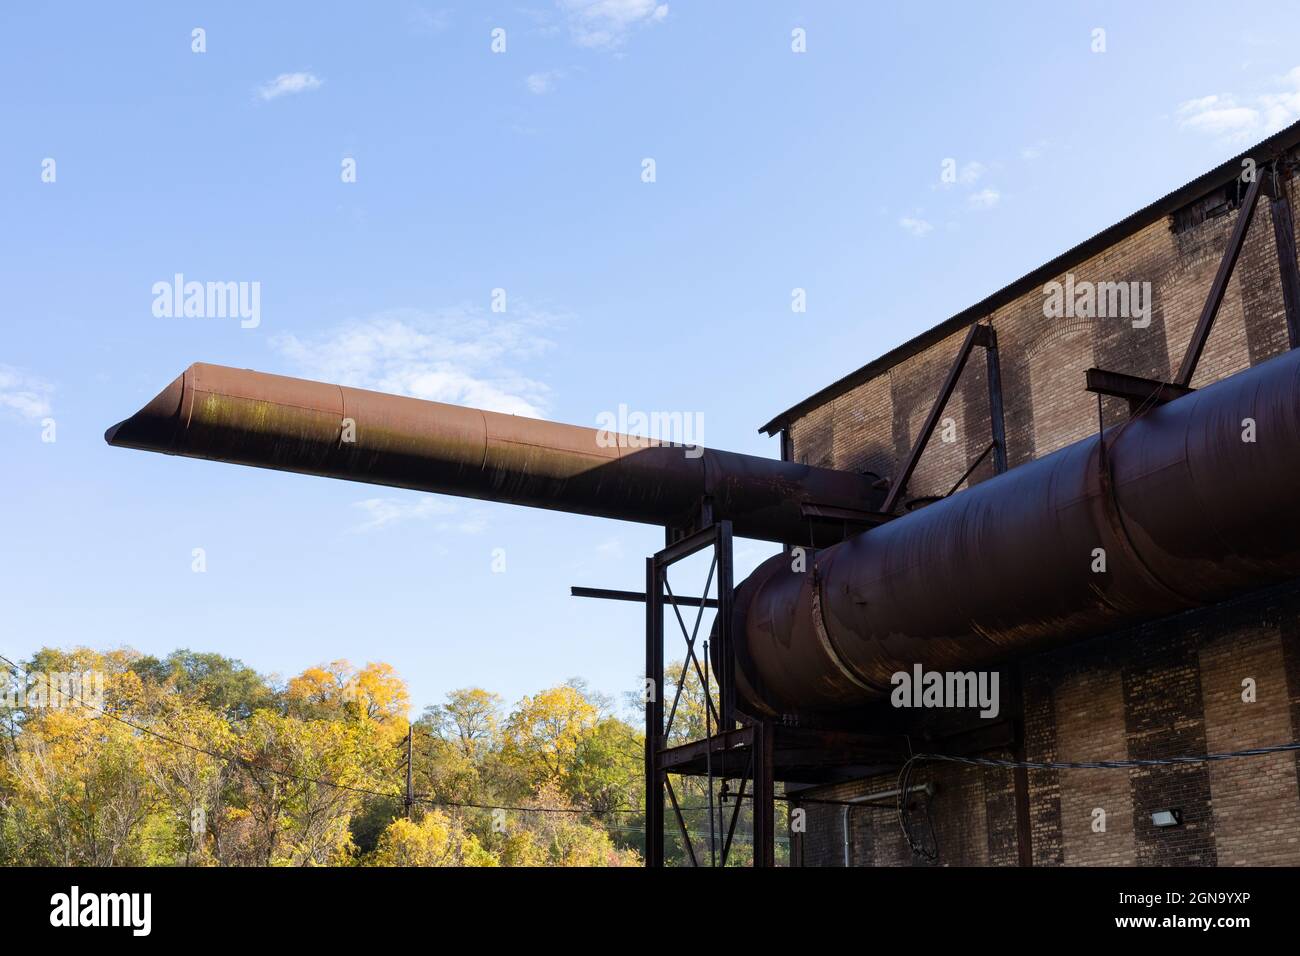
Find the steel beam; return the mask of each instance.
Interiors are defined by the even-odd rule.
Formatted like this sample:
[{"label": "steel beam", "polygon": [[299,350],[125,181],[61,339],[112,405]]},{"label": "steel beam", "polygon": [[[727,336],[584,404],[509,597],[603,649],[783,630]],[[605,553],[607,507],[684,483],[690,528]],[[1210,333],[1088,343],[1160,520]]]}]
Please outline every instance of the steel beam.
[{"label": "steel beam", "polygon": [[1091,367],[1085,374],[1085,390],[1098,394],[1127,399],[1131,412],[1167,403],[1190,393],[1193,389],[1171,383]]},{"label": "steel beam", "polygon": [[1293,219],[1289,202],[1278,170],[1272,170],[1269,190],[1271,218],[1273,223],[1276,250],[1288,332],[1289,347],[1293,349],[1300,345],[1300,268],[1297,263],[1297,253]]},{"label": "steel beam", "polygon": [[[604,599],[618,601],[643,603],[647,600],[645,592],[575,586],[571,586],[571,596],[578,597]],[[718,608],[718,603],[716,599],[684,596],[675,596],[675,602],[680,606],[695,607]]]},{"label": "steel beam", "polygon": [[[1025,868],[1033,865],[1031,816],[1028,771],[1023,765],[1013,769],[1013,786],[1017,831],[1018,865]],[[1014,759],[1020,763],[1026,762],[1023,670],[1018,663],[1010,668],[1014,737],[1015,742],[1013,752]]]},{"label": "steel beam", "polygon": [[993,445],[993,454],[994,472],[999,475],[1007,470],[1007,454],[999,355],[995,330],[991,326],[987,327],[987,339],[984,344],[986,356],[986,373],[989,401],[991,434]]},{"label": "steel beam", "polygon": [[753,798],[753,847],[755,867],[775,867],[775,848],[774,725],[767,722],[754,723],[753,768],[754,793]]},{"label": "steel beam", "polygon": [[1257,170],[1239,210],[1237,220],[1198,321],[1178,372],[1173,384],[1187,387],[1190,383],[1227,289],[1227,285],[1244,244],[1245,237],[1254,216],[1261,187],[1268,174],[1265,170]]},{"label": "steel beam", "polygon": [[689,835],[689,831],[670,781],[665,776],[664,785],[671,803],[692,867],[699,867],[699,862]]},{"label": "steel beam", "polygon": [[716,587],[718,612],[715,621],[715,636],[718,666],[717,671],[719,707],[719,730],[725,733],[735,726],[735,643],[733,606],[734,592],[734,576],[732,526],[730,521],[721,521],[716,528],[717,583]]},{"label": "steel beam", "polygon": [[804,502],[800,507],[803,517],[843,522],[848,525],[861,526],[868,528],[877,526],[895,518],[893,514]]},{"label": "steel beam", "polygon": [[977,344],[988,345],[991,328],[977,323],[971,326],[931,408],[912,446],[900,472],[893,482],[881,510],[888,515],[893,512],[907,485],[950,397],[973,349]]},{"label": "steel beam", "polygon": [[646,593],[651,597],[646,603],[646,658],[645,675],[647,686],[644,769],[645,775],[645,812],[646,824],[645,865],[651,868],[663,867],[664,841],[663,836],[665,775],[659,766],[658,754],[662,747],[664,675],[663,652],[663,617],[661,577],[657,561],[651,557],[646,560]]}]

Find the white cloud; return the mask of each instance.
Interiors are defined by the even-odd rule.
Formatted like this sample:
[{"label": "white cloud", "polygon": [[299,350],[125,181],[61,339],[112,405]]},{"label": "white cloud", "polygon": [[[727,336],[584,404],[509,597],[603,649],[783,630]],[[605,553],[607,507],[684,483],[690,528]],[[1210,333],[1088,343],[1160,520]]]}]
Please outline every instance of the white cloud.
[{"label": "white cloud", "polygon": [[613,560],[617,560],[622,558],[624,554],[624,548],[621,540],[617,538],[609,538],[597,544],[594,549],[597,555],[604,559]]},{"label": "white cloud", "polygon": [[1028,162],[1036,161],[1044,155],[1049,144],[1045,141],[1039,141],[1039,142],[1023,147],[1020,152],[1021,158]]},{"label": "white cloud", "polygon": [[38,423],[52,414],[51,396],[54,386],[20,369],[6,365],[0,365],[0,410],[7,417],[29,423]]},{"label": "white cloud", "polygon": [[916,237],[922,237],[929,233],[933,228],[932,224],[925,220],[918,217],[904,217],[899,220],[899,225],[910,234]]},{"label": "white cloud", "polygon": [[980,210],[986,210],[994,208],[1000,202],[1001,196],[997,189],[989,187],[967,196],[968,205],[973,209]]},{"label": "white cloud", "polygon": [[983,164],[977,161],[972,161],[965,164],[960,170],[958,174],[958,181],[963,184],[973,184],[987,171],[987,167]]},{"label": "white cloud", "polygon": [[970,161],[959,167],[955,167],[955,160],[948,159],[944,161],[945,166],[950,163],[954,164],[953,178],[941,177],[937,187],[946,190],[959,183],[963,185],[972,185],[982,177],[989,169],[986,165],[978,161]]},{"label": "white cloud", "polygon": [[384,527],[406,522],[435,520],[434,529],[441,532],[458,532],[464,534],[477,534],[485,530],[487,523],[485,519],[470,512],[466,512],[461,504],[441,497],[421,496],[412,498],[382,497],[365,499],[353,503],[353,507],[364,513],[365,519],[351,530],[359,533],[377,530]]},{"label": "white cloud", "polygon": [[408,11],[408,18],[412,26],[418,33],[435,34],[441,33],[448,29],[450,22],[449,12],[444,9],[431,9],[419,4],[414,4]]},{"label": "white cloud", "polygon": [[531,310],[516,302],[509,313],[493,313],[467,307],[431,313],[408,309],[385,312],[345,324],[318,336],[279,335],[272,342],[303,377],[529,417],[542,417],[547,400],[548,386],[516,372],[515,365],[536,357],[551,345],[544,332],[556,320],[551,316]]},{"label": "white cloud", "polygon": [[265,102],[284,95],[311,91],[319,88],[323,81],[310,72],[282,73],[271,81],[258,88],[258,95]]},{"label": "white cloud", "polygon": [[557,4],[568,18],[570,30],[575,42],[582,46],[600,48],[613,48],[621,45],[632,30],[643,25],[661,22],[668,16],[669,5],[652,0],[557,0]]},{"label": "white cloud", "polygon": [[1254,137],[1261,124],[1261,115],[1257,109],[1238,105],[1233,97],[1212,95],[1188,101],[1180,105],[1178,111],[1179,123],[1184,128],[1236,142],[1247,141]]},{"label": "white cloud", "polygon": [[556,81],[560,75],[558,71],[544,71],[528,75],[525,79],[525,84],[534,95],[543,95],[554,90]]},{"label": "white cloud", "polygon": [[1213,94],[1188,100],[1179,105],[1176,112],[1177,121],[1182,128],[1207,135],[1231,145],[1243,145],[1276,132],[1300,118],[1300,66],[1276,79],[1277,90],[1244,98],[1231,94]]}]

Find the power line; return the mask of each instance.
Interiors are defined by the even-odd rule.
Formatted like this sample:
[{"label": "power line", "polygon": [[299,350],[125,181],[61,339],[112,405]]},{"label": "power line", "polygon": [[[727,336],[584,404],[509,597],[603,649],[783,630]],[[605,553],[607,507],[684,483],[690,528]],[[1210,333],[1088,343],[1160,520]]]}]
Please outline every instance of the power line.
[{"label": "power line", "polygon": [[[1194,764],[1278,753],[1300,751],[1300,741],[1276,745],[1200,755],[1096,761],[1026,761],[927,753],[910,755],[900,769],[900,779],[909,778],[916,764],[932,761],[1010,769],[1020,768],[1044,770],[1105,769],[1133,769],[1145,767]],[[263,771],[282,778],[366,795],[391,799],[403,797],[400,792],[386,792],[327,779],[305,776],[259,764],[245,757],[225,754],[181,740],[96,706],[69,691],[65,695],[87,709],[173,746],[252,770]],[[436,809],[469,809],[529,813],[545,813],[599,816],[623,814],[640,814],[645,811],[634,808],[615,808],[603,809],[485,804],[432,799],[429,795],[413,795],[411,800]],[[783,795],[775,798],[789,803],[861,807],[869,805],[844,801]],[[903,832],[914,852],[932,855],[919,849],[906,822],[905,800],[899,799],[898,814]],[[27,670],[0,654],[0,662],[25,679],[29,677]],[[709,807],[681,807],[682,812],[707,812]],[[422,728],[417,729],[432,740],[442,740]]]},{"label": "power line", "polygon": [[[230,763],[238,764],[249,769],[262,770],[283,778],[374,796],[397,799],[403,795],[397,791],[389,793],[321,778],[306,777],[270,767],[262,766],[247,758],[225,754],[183,741],[132,721],[92,704],[69,691],[65,695],[89,710],[174,746]],[[544,812],[600,815],[606,813],[642,813],[634,809],[591,810],[574,808],[503,806],[432,800],[425,795],[413,795],[413,800],[436,808],[456,808],[511,811],[516,812]],[[29,676],[27,671],[1,654],[0,661],[26,680]]]},{"label": "power line", "polygon": [[1191,765],[1272,754],[1300,751],[1300,740],[1281,744],[1216,753],[1155,758],[1133,758],[1117,760],[1087,761],[1034,761],[924,753],[910,755],[900,770],[896,810],[900,829],[913,854],[934,862],[938,857],[938,845],[929,816],[928,800],[923,806],[930,835],[929,847],[915,839],[908,818],[907,802],[908,787],[914,767],[924,761],[946,762],[960,765],[1009,769],[1063,770],[1136,769],[1151,767]]},{"label": "power line", "polygon": [[[260,766],[247,758],[224,754],[180,740],[139,724],[90,703],[69,691],[66,696],[88,709],[140,732],[154,737],[166,743],[225,762],[238,764],[249,769],[262,770],[283,778],[376,796],[389,797],[397,795],[320,778],[310,778],[269,767]],[[0,661],[25,679],[29,676],[25,670],[1,654]]]},{"label": "power line", "polygon": [[1047,770],[1058,769],[1132,769],[1144,767],[1194,764],[1286,752],[1300,751],[1300,741],[1218,753],[1158,758],[1135,758],[1119,760],[1087,761],[1021,761],[1002,759],[925,753],[915,754],[908,758],[908,762],[935,761],[1013,769],[1018,768]]}]

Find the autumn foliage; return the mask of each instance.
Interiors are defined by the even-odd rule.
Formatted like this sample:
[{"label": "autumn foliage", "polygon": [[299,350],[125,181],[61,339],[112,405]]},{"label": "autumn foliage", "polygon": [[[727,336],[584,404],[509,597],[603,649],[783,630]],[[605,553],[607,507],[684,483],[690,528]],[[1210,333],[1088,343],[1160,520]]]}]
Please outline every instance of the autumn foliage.
[{"label": "autumn foliage", "polygon": [[[579,681],[543,690],[507,708],[499,697],[477,687],[453,692],[410,724],[407,686],[389,664],[373,663],[357,668],[344,661],[309,668],[288,680],[267,679],[228,657],[182,650],[160,659],[124,650],[109,652],[44,650],[22,665],[30,674],[92,670],[106,675],[100,706],[9,706],[0,711],[0,865],[381,866],[603,866],[640,863],[642,735]],[[406,798],[407,729],[411,731],[413,805],[408,816]]]}]

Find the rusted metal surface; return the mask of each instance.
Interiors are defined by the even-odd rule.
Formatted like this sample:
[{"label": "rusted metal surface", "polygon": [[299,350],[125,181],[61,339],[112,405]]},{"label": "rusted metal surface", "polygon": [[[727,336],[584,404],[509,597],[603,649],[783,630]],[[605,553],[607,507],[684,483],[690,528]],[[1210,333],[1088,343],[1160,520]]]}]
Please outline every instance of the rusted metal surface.
[{"label": "rusted metal surface", "polygon": [[1268,174],[1259,169],[1250,184],[1240,207],[1235,225],[1194,331],[1173,384],[1185,387],[1190,386],[1193,376],[1227,289],[1227,285],[1243,247],[1245,238],[1256,211],[1261,188]]},{"label": "rusted metal surface", "polygon": [[1297,258],[1294,223],[1285,183],[1278,163],[1269,173],[1266,183],[1270,200],[1270,208],[1274,231],[1275,245],[1288,332],[1289,348],[1300,346],[1300,268],[1297,264]]},{"label": "rusted metal surface", "polygon": [[[1038,459],[816,552],[806,572],[793,554],[774,555],[736,589],[733,614],[736,704],[749,715],[811,714],[854,709],[888,694],[891,674],[919,663],[931,671],[971,669],[1300,576],[1300,503],[1293,487],[1300,468],[1300,352],[1291,352],[1152,409],[1104,433]],[[667,525],[705,510],[747,536],[804,544],[818,508],[874,512],[882,497],[866,477],[711,450],[691,459],[680,446],[632,447],[625,438],[602,448],[597,431],[222,367],[195,365],[136,415],[107,432],[112,444],[292,471]],[[682,539],[665,554],[697,550],[707,531]],[[841,537],[851,523],[821,519]],[[341,440],[348,419],[355,423],[355,442]],[[1244,420],[1253,419],[1254,441],[1243,441]],[[1092,570],[1102,548],[1106,571]]]},{"label": "rusted metal surface", "polygon": [[[793,571],[790,557],[778,554],[758,568],[737,590],[737,679],[743,711],[768,715],[846,709],[888,694],[891,674],[919,663],[931,670],[968,670],[1300,576],[1300,502],[1295,489],[1300,467],[1300,352],[1292,351],[1149,411],[1106,432],[1086,439],[817,553],[808,573]],[[1245,419],[1254,420],[1254,441],[1242,441]],[[1104,550],[1106,571],[1093,571],[1099,548]]]},{"label": "rusted metal surface", "polygon": [[914,471],[947,403],[951,397],[973,349],[977,344],[987,347],[996,340],[990,337],[991,329],[985,325],[977,324],[971,326],[928,414],[906,457],[898,475],[892,483],[881,510],[885,513],[891,513],[905,491]]},{"label": "rusted metal surface", "polygon": [[882,496],[865,476],[722,451],[667,445],[592,429],[202,363],[193,365],[137,414],[107,431],[105,440],[114,445],[289,471],[661,525],[687,523],[707,498],[714,520],[731,519],[738,535],[780,542],[833,543],[845,537],[843,522],[804,518],[799,508],[804,501],[840,508],[874,509]]},{"label": "rusted metal surface", "polygon": [[1101,395],[1123,398],[1129,402],[1131,411],[1143,410],[1157,404],[1164,404],[1194,391],[1189,387],[1101,369],[1093,367],[1085,372],[1085,387],[1087,391]]}]

